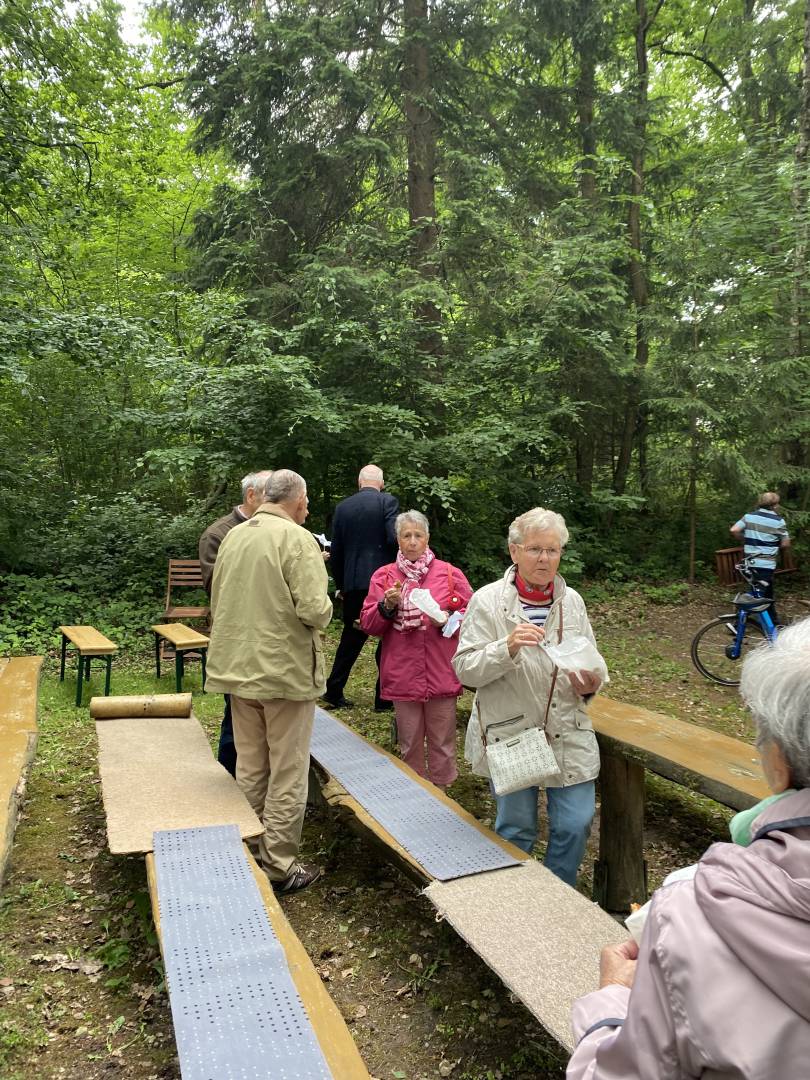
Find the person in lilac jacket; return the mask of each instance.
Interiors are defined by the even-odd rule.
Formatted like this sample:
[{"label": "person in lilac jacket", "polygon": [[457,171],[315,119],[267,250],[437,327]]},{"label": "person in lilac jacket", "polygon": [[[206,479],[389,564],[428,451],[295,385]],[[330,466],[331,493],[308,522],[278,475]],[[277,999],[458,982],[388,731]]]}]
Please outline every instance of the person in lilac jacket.
[{"label": "person in lilac jacket", "polygon": [[[462,615],[473,592],[464,574],[449,563],[436,558],[429,546],[429,526],[426,516],[412,509],[396,517],[396,532],[399,551],[395,562],[383,566],[373,574],[360,617],[362,632],[382,638],[380,676],[382,697],[394,702],[398,740],[403,760],[420,775],[444,789],[456,779],[456,702],[463,689],[450,665],[457,646],[457,625],[450,636],[444,635],[448,618],[457,612]],[[442,612],[435,618],[428,617],[410,600],[413,589],[428,590]]]},{"label": "person in lilac jacket", "polygon": [[793,1080],[810,1075],[810,622],[809,618],[781,632],[773,647],[766,646],[748,655],[742,670],[741,692],[754,717],[763,772],[775,795],[731,820],[733,843],[715,843],[699,862],[694,878],[667,885],[655,894],[639,947],[632,940],[602,951],[601,988],[577,1000],[573,1012],[574,1033],[579,1042],[567,1070],[568,1080],[677,1080],[700,1077],[713,1080]]}]

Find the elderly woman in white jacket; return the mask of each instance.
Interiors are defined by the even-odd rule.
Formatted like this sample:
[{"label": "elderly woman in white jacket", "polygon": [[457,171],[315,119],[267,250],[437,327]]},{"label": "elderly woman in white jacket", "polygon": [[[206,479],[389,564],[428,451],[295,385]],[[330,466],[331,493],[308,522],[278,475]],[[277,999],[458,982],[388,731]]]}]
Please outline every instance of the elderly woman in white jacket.
[{"label": "elderly woman in white jacket", "polygon": [[[583,600],[557,572],[568,534],[563,516],[539,506],[513,520],[508,538],[512,564],[502,578],[479,589],[469,602],[453,664],[461,684],[477,690],[467,732],[465,755],[477,774],[489,777],[484,746],[487,735],[511,735],[530,726],[544,727],[560,773],[545,779],[549,826],[545,866],[568,884],[575,885],[595,810],[595,779],[599,771],[599,750],[585,704],[608,676],[602,660],[594,670],[554,674],[555,665],[540,644],[545,638],[553,644],[573,635],[585,636],[596,646]],[[496,832],[530,853],[538,835],[538,786],[497,797]]]}]

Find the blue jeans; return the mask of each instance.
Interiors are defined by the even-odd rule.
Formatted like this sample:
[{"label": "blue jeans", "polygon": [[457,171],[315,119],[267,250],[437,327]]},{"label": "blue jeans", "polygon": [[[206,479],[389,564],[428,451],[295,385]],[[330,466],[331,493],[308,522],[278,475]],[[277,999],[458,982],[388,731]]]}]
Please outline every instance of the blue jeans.
[{"label": "blue jeans", "polygon": [[[571,886],[575,886],[578,870],[583,858],[595,811],[595,781],[588,781],[566,787],[552,787],[545,789],[549,822],[549,836],[544,865],[554,874]],[[495,829],[498,835],[531,854],[538,835],[538,787],[532,787],[502,796],[495,795],[497,810]]]}]

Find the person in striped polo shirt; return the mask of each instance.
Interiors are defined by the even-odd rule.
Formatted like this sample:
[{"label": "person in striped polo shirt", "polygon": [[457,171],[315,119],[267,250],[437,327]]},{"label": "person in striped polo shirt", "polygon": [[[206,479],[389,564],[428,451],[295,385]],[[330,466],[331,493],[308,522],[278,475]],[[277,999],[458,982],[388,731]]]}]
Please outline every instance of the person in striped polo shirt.
[{"label": "person in striped polo shirt", "polygon": [[756,571],[756,579],[761,582],[763,595],[773,601],[767,611],[775,624],[780,625],[774,602],[773,579],[780,549],[790,547],[790,540],[786,523],[780,512],[780,498],[777,492],[764,492],[758,498],[756,507],[731,526],[731,534],[743,542],[745,557],[752,557],[752,564]]}]

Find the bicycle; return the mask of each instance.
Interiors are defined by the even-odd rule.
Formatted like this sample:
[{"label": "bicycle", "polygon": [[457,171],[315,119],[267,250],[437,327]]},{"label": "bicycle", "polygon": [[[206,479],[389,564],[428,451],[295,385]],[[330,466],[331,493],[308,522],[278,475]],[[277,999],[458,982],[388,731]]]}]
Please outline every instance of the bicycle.
[{"label": "bicycle", "polygon": [[[756,580],[756,567],[751,565],[752,557],[748,556],[735,566],[749,587],[749,591],[738,593],[733,599],[734,611],[717,617],[700,628],[692,639],[690,652],[692,661],[699,672],[711,681],[728,686],[739,686],[741,662],[749,651],[766,641],[773,643],[779,630],[767,611],[772,601],[763,595],[761,589],[763,583]],[[810,614],[810,605],[806,601],[787,598],[779,602],[783,625]]]}]

